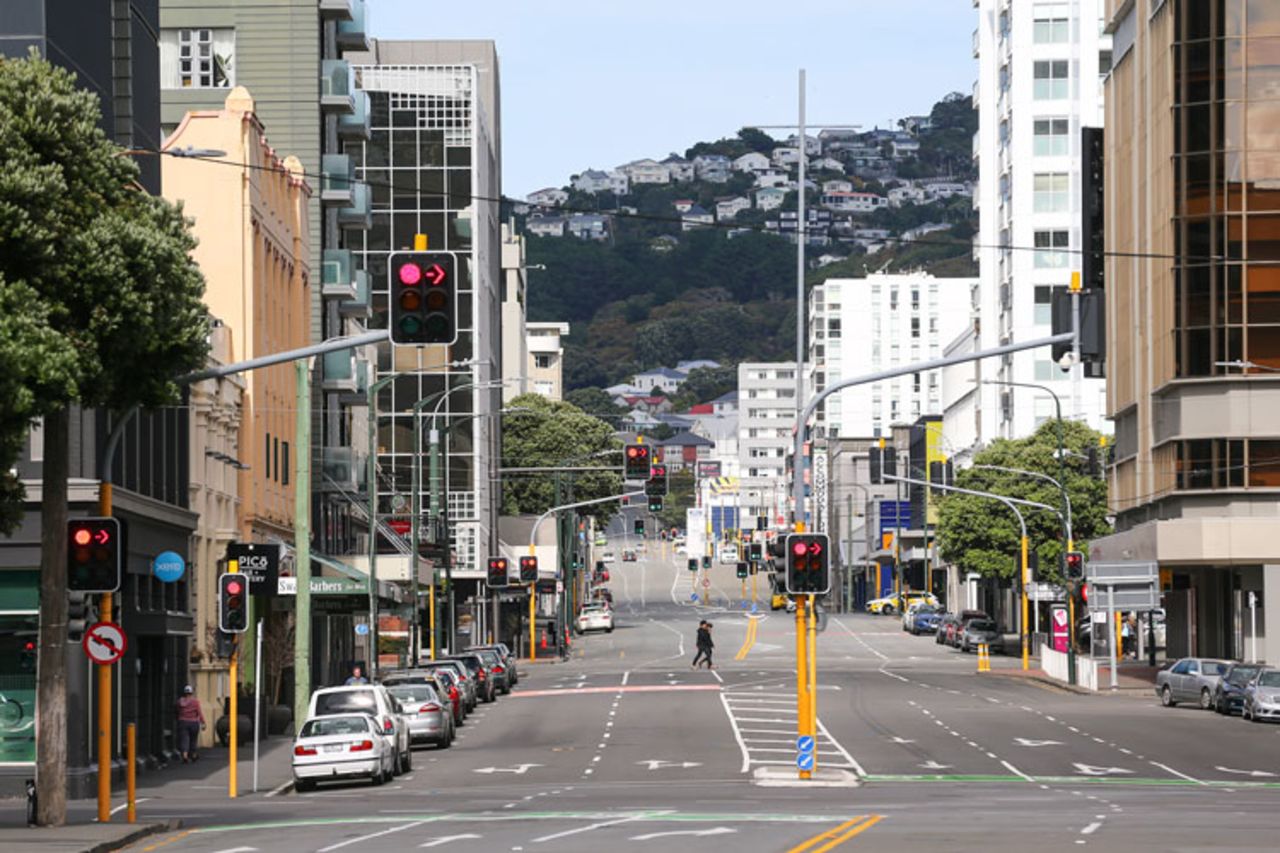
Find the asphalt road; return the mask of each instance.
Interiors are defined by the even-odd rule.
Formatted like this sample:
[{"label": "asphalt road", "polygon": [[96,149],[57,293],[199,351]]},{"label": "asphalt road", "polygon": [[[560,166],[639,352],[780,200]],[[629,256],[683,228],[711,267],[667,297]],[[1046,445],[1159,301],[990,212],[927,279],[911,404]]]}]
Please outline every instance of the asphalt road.
[{"label": "asphalt road", "polygon": [[[898,620],[858,615],[833,617],[820,637],[818,765],[857,777],[858,787],[766,787],[755,783],[757,773],[791,775],[795,762],[794,616],[742,608],[742,586],[729,566],[714,566],[706,600],[697,599],[684,563],[651,542],[646,560],[611,565],[618,628],[576,640],[571,662],[523,667],[519,688],[469,720],[452,750],[416,752],[414,771],[388,786],[322,788],[318,792],[204,802],[154,801],[143,810],[146,817],[183,817],[184,830],[148,839],[131,850],[216,853],[441,850],[497,851],[694,850],[698,851],[957,850],[1272,850],[1276,847],[1275,812],[1280,803],[1280,730],[1187,708],[1161,709],[1154,697],[1083,696],[1006,676],[976,673],[975,658],[900,632]],[[694,629],[700,616],[714,622],[717,669],[691,671]],[[1017,662],[996,658],[997,671]]]}]

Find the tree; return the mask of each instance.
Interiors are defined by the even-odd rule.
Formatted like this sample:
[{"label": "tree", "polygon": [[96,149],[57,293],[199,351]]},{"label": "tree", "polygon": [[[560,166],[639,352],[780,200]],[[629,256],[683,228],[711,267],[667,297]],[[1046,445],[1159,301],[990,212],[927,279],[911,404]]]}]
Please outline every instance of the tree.
[{"label": "tree", "polygon": [[[992,499],[953,493],[941,499],[936,541],[944,558],[966,570],[990,577],[1015,578],[1019,570],[1019,528],[1014,514]],[[1037,472],[1058,479],[1060,474],[1057,452],[1057,420],[1046,421],[1033,435],[1019,440],[998,440],[974,456],[974,466],[957,473],[956,486],[1062,507],[1061,494],[1055,485],[1041,479],[985,469],[980,465],[991,465]],[[1073,535],[1077,549],[1084,549],[1088,541],[1112,531],[1107,519],[1107,495],[1105,483],[1089,473],[1084,459],[1090,448],[1098,448],[1101,434],[1080,423],[1066,420],[1061,423],[1067,456],[1062,468],[1072,509]],[[1041,578],[1059,581],[1058,564],[1063,548],[1061,522],[1056,514],[1029,507],[1019,507],[1026,519],[1030,548],[1039,554]]]},{"label": "tree", "polygon": [[[561,475],[572,484],[575,501],[622,494],[622,481],[618,471],[620,455],[609,456],[603,452],[622,448],[609,424],[584,412],[570,403],[550,400],[537,394],[524,394],[513,399],[508,407],[529,410],[509,413],[503,420],[502,439],[502,461],[504,467],[553,466],[601,466],[601,472],[574,472]],[[504,478],[502,512],[507,515],[543,513],[554,505],[554,475],[540,473],[533,475],[515,475]],[[617,511],[617,506],[608,503],[582,509],[582,515],[592,515],[603,523]]]},{"label": "tree", "polygon": [[694,472],[688,469],[670,472],[668,479],[668,493],[664,500],[663,510],[658,514],[659,521],[664,528],[684,528],[686,523],[686,510],[694,506],[696,482]]},{"label": "tree", "polygon": [[616,406],[610,396],[601,388],[592,386],[569,391],[565,396],[565,401],[570,404],[595,417],[606,419],[611,423],[616,423],[616,419],[629,411],[624,407]]},{"label": "tree", "polygon": [[737,368],[732,364],[719,367],[696,368],[690,372],[672,401],[677,410],[682,410],[701,403],[711,402],[724,394],[737,388]]},{"label": "tree", "polygon": [[[66,816],[66,579],[64,574],[70,406],[126,410],[175,402],[178,397],[173,378],[204,363],[208,319],[202,302],[203,278],[189,255],[196,244],[179,209],[138,189],[138,167],[101,132],[98,96],[77,88],[72,74],[45,61],[33,50],[27,60],[0,59],[0,358],[0,389],[5,392],[6,411],[0,418],[0,469],[7,472],[33,418],[44,417],[44,443],[38,704],[42,729],[37,743],[39,823],[61,825]],[[10,529],[21,511],[22,488],[9,475],[0,485],[0,521]]]}]

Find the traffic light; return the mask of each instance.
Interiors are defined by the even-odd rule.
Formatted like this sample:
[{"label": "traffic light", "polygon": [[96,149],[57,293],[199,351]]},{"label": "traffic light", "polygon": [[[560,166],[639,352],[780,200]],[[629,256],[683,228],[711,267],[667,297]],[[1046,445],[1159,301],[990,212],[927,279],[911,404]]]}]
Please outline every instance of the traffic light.
[{"label": "traffic light", "polygon": [[457,256],[450,252],[395,252],[390,255],[389,272],[390,313],[389,329],[392,342],[401,345],[449,344],[456,342],[458,325]]},{"label": "traffic light", "polygon": [[698,571],[699,564],[697,558],[689,558],[687,562],[688,562],[688,570],[692,572]]},{"label": "traffic light", "polygon": [[121,578],[121,544],[120,525],[118,519],[107,517],[94,517],[71,520],[67,523],[68,546],[67,555],[68,590],[74,592],[109,593],[119,589]]},{"label": "traffic light", "polygon": [[645,523],[643,519],[634,519],[633,533],[638,536],[643,536],[645,533]]},{"label": "traffic light", "polygon": [[894,446],[881,440],[878,446],[872,446],[869,451],[870,482],[874,485],[884,485],[886,475],[891,477],[896,476],[896,452]]},{"label": "traffic light", "polygon": [[519,562],[519,578],[521,583],[533,583],[537,581],[538,577],[538,561],[536,556],[521,556]]},{"label": "traffic light", "polygon": [[760,562],[763,558],[763,543],[753,542],[748,545],[748,560],[751,562]]},{"label": "traffic light", "polygon": [[230,633],[242,633],[248,629],[248,579],[244,573],[227,573],[219,576],[219,587],[218,608],[219,626],[222,631]]},{"label": "traffic light", "polygon": [[652,459],[649,446],[637,443],[626,445],[624,452],[624,479],[629,480],[639,480],[648,481],[651,476],[651,467]]},{"label": "traffic light", "polygon": [[786,563],[786,587],[789,594],[826,594],[830,589],[829,565],[829,540],[826,534],[790,534],[786,541],[787,558]]},{"label": "traffic light", "polygon": [[737,563],[737,578],[743,579],[747,578],[749,574],[749,570],[748,563],[741,561]]},{"label": "traffic light", "polygon": [[954,481],[953,464],[949,461],[931,461],[929,464],[929,483],[936,485],[951,485]]},{"label": "traffic light", "polygon": [[708,555],[703,555],[701,558],[701,565],[703,569],[710,569],[711,565],[711,557]]},{"label": "traffic light", "polygon": [[[664,507],[664,501],[663,497],[658,496],[648,497],[648,511],[651,513],[657,513],[662,511]],[[665,541],[665,531],[661,531],[661,536]]]},{"label": "traffic light", "polygon": [[503,588],[508,586],[508,559],[501,557],[488,559],[488,574],[487,583],[490,588]]},{"label": "traffic light", "polygon": [[1082,578],[1084,574],[1084,555],[1078,551],[1070,551],[1065,553],[1064,564],[1064,574],[1067,579],[1072,580],[1078,580]]},{"label": "traffic light", "polygon": [[86,593],[70,592],[68,596],[68,641],[75,643],[81,642],[84,632],[94,620],[94,616],[90,598]]},{"label": "traffic light", "polygon": [[35,641],[29,639],[22,642],[19,649],[18,671],[22,673],[35,673],[37,658]]},{"label": "traffic light", "polygon": [[651,472],[649,477],[646,481],[644,490],[647,497],[661,497],[668,494],[668,474],[666,464],[655,464],[651,466]]}]

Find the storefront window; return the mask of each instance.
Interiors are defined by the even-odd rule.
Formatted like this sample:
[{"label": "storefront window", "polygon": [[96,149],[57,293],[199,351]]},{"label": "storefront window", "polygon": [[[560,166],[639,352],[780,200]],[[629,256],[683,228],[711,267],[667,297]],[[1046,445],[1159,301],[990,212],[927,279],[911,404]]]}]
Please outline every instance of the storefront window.
[{"label": "storefront window", "polygon": [[38,641],[38,618],[35,614],[0,616],[0,764],[35,762],[36,645]]}]

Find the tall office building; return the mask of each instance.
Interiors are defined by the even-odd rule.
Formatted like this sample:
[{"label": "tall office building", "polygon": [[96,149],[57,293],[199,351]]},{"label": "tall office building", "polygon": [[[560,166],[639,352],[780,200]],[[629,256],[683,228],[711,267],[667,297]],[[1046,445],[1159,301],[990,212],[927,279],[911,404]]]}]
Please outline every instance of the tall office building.
[{"label": "tall office building", "polygon": [[[981,266],[977,349],[1049,335],[1051,292],[1069,285],[1071,272],[1080,268],[1081,128],[1102,125],[1102,78],[1109,62],[1110,37],[1102,33],[1102,0],[1046,2],[1039,0],[975,0],[979,18],[973,45],[979,68],[973,95],[980,122],[973,149],[980,176],[975,202],[981,223],[974,250]],[[1064,415],[1081,417],[1095,428],[1102,428],[1104,382],[1082,379],[1078,412],[1072,402],[1072,381],[1044,347],[974,365],[965,375],[977,381],[975,442],[982,445],[998,437],[1022,437],[1055,413],[1050,390],[981,384],[982,379],[1047,385],[1062,400]]]},{"label": "tall office building", "polygon": [[792,438],[795,419],[795,362],[766,363],[744,362],[738,365],[738,392],[739,406],[738,435],[741,513],[745,520],[764,515],[774,519],[785,512],[790,500],[789,482],[786,478],[787,460],[792,448]]},{"label": "tall office building", "polygon": [[1115,43],[1113,69],[1107,83],[1105,181],[1108,413],[1115,423],[1116,440],[1109,494],[1117,533],[1090,543],[1090,559],[1158,562],[1167,624],[1167,656],[1199,655],[1280,663],[1280,564],[1275,545],[1280,469],[1280,192],[1280,4],[1268,2],[1180,0],[1138,5],[1110,0],[1108,10]]}]

